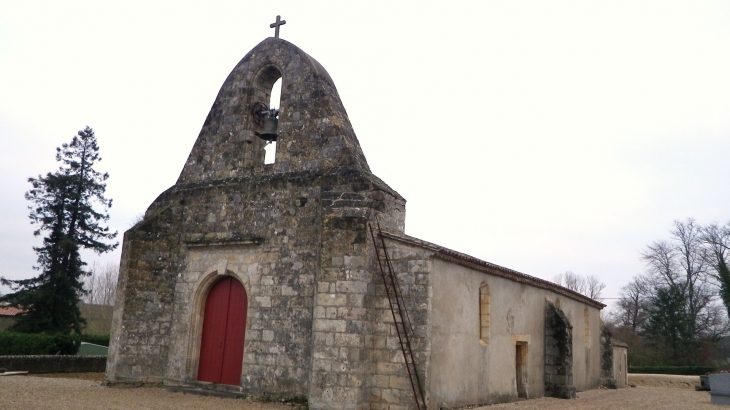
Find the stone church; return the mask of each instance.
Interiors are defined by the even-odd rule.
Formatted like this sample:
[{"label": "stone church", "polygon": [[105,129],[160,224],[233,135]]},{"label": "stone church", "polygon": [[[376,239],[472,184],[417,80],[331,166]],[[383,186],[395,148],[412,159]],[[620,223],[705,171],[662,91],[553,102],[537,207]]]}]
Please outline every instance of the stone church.
[{"label": "stone church", "polygon": [[[405,199],[371,172],[330,75],[319,62],[289,42],[271,36],[247,53],[225,80],[175,185],[161,194],[147,210],[143,219],[125,233],[106,375],[111,383],[158,383],[171,390],[198,391],[268,400],[305,402],[313,409],[363,409],[450,408],[544,396],[575,397],[575,391],[596,388],[601,382],[600,303],[548,281],[507,269],[405,234]],[[268,107],[273,84],[282,78],[279,112]],[[266,144],[275,139],[275,162],[264,163]]]}]

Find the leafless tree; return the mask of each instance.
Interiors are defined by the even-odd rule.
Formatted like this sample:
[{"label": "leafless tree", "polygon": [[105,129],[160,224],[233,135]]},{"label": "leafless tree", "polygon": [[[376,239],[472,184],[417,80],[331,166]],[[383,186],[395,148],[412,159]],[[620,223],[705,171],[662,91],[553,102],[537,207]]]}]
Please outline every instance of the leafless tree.
[{"label": "leafless tree", "polygon": [[556,275],[553,280],[557,284],[574,291],[585,295],[593,299],[598,299],[606,285],[600,281],[598,277],[594,275],[586,276],[582,276],[571,271],[565,271],[567,272]]},{"label": "leafless tree", "polygon": [[585,278],[586,286],[586,296],[587,296],[593,299],[600,299],[601,294],[603,290],[606,286],[606,284],[600,281],[598,277],[594,275],[590,275]]},{"label": "leafless tree", "polygon": [[687,332],[687,336],[693,340],[699,335],[715,334],[718,330],[713,326],[718,322],[718,318],[714,316],[718,311],[710,306],[716,298],[716,286],[709,271],[707,251],[702,242],[702,229],[692,218],[684,221],[675,221],[670,240],[666,241],[658,241],[648,246],[642,253],[642,258],[646,264],[648,273],[657,287],[674,289],[685,298],[685,313],[689,321]]},{"label": "leafless tree", "polygon": [[707,263],[710,267],[710,271],[719,289],[719,293],[730,317],[730,269],[728,265],[730,254],[730,222],[723,226],[714,223],[702,228],[701,241],[706,250]]},{"label": "leafless tree", "polygon": [[98,305],[106,305],[113,306],[115,302],[116,288],[119,270],[119,265],[114,263],[108,263],[104,265],[94,262],[91,266],[91,275],[84,278],[84,289],[88,292],[80,297],[84,303]]},{"label": "leafless tree", "polygon": [[700,240],[707,250],[708,262],[715,271],[716,275],[719,265],[723,264],[728,265],[730,254],[730,222],[723,226],[713,223],[703,228],[701,233]]},{"label": "leafless tree", "polygon": [[585,278],[571,271],[567,271],[564,273],[559,274],[554,277],[554,282],[566,288],[574,291],[580,293],[584,294],[586,290],[586,283]]},{"label": "leafless tree", "polygon": [[616,304],[611,314],[612,321],[618,326],[630,329],[635,333],[641,331],[648,317],[647,307],[650,301],[652,287],[650,278],[643,276],[637,276],[634,280],[622,288],[620,292],[620,298]]},{"label": "leafless tree", "polygon": [[[725,262],[730,254],[730,226],[720,226],[713,224],[703,228],[692,219],[675,221],[668,239],[651,243],[641,253],[641,259],[646,263],[646,273],[635,277],[633,281],[622,288],[619,299],[610,315],[611,324],[624,341],[632,340],[635,362],[658,363],[681,365],[691,364],[703,360],[703,349],[712,345],[727,333],[728,321],[718,297],[723,295],[721,260]],[[730,273],[726,269],[724,274],[730,283]],[[730,287],[725,287],[729,292],[727,296],[730,301]]]}]

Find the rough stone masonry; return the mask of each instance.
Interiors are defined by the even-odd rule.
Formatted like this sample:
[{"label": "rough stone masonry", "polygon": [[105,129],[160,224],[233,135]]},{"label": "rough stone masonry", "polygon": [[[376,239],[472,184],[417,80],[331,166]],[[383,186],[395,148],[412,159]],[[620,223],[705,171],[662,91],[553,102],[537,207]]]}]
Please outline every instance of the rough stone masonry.
[{"label": "rough stone masonry", "polygon": [[[234,391],[259,397],[308,400],[311,407],[353,408],[369,401],[374,368],[372,334],[388,300],[374,295],[377,277],[367,224],[376,220],[389,231],[404,231],[405,200],[370,171],[333,82],[324,67],[297,47],[279,38],[267,38],[242,59],[223,84],[176,184],[158,197],[145,213],[144,219],[124,234],[120,281],[107,372],[110,381],[163,382],[167,385],[196,385],[203,310],[207,291],[223,274],[241,280],[249,297],[242,380]],[[282,77],[278,141],[274,164],[264,164],[264,141],[254,135],[258,128],[251,110],[257,102],[268,104],[272,85]],[[387,372],[398,375],[404,371],[400,366]],[[401,381],[396,390],[411,388]]]},{"label": "rough stone masonry", "polygon": [[[176,184],[160,195],[146,211],[144,219],[125,233],[107,372],[110,383],[162,383],[167,389],[215,391],[222,394],[303,402],[315,409],[406,410],[417,406],[368,226],[379,221],[412,327],[408,325],[415,368],[426,408],[454,408],[534,397],[599,387],[601,378],[599,331],[601,303],[555,284],[465,255],[404,234],[405,200],[370,171],[331,77],[317,61],[287,41],[269,37],[251,50],[232,71],[221,88]],[[268,108],[272,87],[281,77],[282,85],[275,163],[265,165],[260,113]]]}]

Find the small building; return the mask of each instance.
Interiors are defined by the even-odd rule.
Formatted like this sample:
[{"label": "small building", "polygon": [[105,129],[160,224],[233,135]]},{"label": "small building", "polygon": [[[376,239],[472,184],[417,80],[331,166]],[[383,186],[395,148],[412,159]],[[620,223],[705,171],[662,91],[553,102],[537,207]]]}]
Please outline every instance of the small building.
[{"label": "small building", "polygon": [[[161,194],[147,209],[144,219],[125,233],[107,370],[110,382],[161,382],[168,389],[193,391],[208,390],[268,399],[306,401],[311,409],[388,409],[457,407],[545,396],[575,397],[575,391],[597,388],[601,383],[600,311],[605,305],[555,284],[405,235],[405,199],[371,172],[330,75],[321,64],[294,45],[279,38],[268,38],[251,50],[234,68],[221,88],[176,184]],[[269,102],[273,84],[283,79],[277,129]],[[263,137],[276,140],[274,162],[266,165],[263,151],[272,147]]]},{"label": "small building", "polygon": [[16,320],[16,316],[22,313],[22,309],[15,307],[11,307],[8,303],[4,302],[5,303],[0,303],[0,332],[7,329],[14,324]]},{"label": "small building", "polygon": [[628,345],[620,340],[613,338],[611,344],[613,352],[613,377],[618,388],[628,387],[628,363],[627,359],[628,349]]}]

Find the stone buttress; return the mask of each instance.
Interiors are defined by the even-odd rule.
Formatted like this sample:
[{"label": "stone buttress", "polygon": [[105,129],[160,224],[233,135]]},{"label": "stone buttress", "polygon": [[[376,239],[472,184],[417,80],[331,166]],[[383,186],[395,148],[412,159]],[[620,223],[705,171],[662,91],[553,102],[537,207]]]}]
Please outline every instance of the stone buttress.
[{"label": "stone buttress", "polygon": [[[372,322],[382,315],[369,313],[370,307],[388,302],[375,291],[382,284],[367,226],[377,218],[384,230],[404,232],[405,200],[370,171],[332,79],[319,63],[288,41],[269,37],[249,52],[232,71],[221,88],[176,184],[160,195],[146,211],[144,219],[125,233],[107,373],[110,382],[156,382],[171,386],[211,387],[197,381],[203,313],[207,292],[222,276],[232,276],[242,283],[249,300],[240,386],[220,386],[221,390],[249,396],[288,400],[307,400],[312,408],[369,408],[372,404],[371,390],[377,371],[373,356],[371,332],[383,324]],[[282,85],[275,163],[264,164],[264,141],[254,134],[259,130],[251,110],[258,103],[268,104],[272,86],[281,77]],[[412,406],[407,394],[390,407]],[[388,407],[388,399],[377,397],[379,407]]]}]

